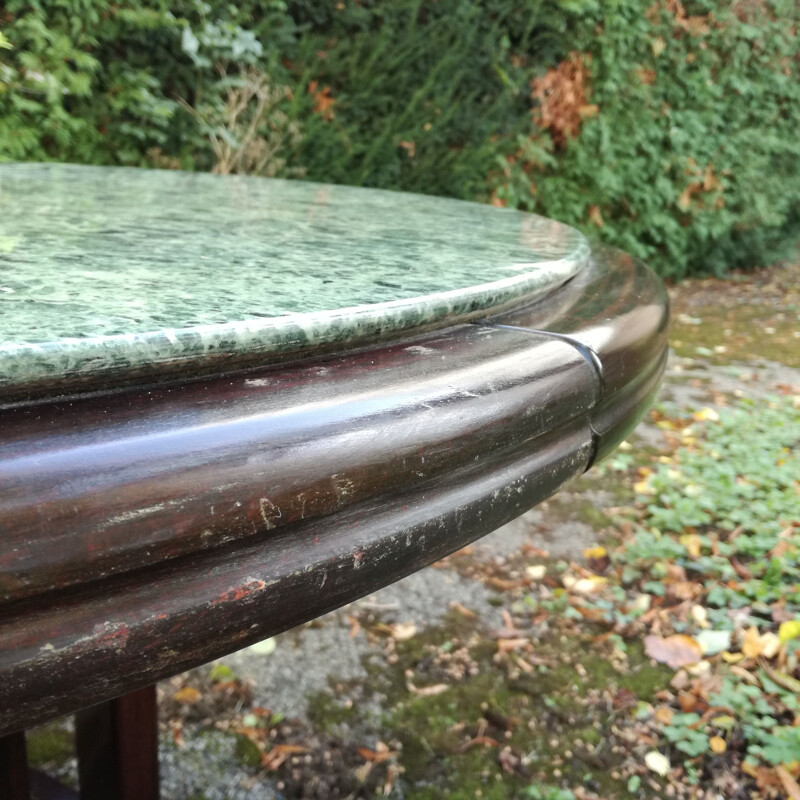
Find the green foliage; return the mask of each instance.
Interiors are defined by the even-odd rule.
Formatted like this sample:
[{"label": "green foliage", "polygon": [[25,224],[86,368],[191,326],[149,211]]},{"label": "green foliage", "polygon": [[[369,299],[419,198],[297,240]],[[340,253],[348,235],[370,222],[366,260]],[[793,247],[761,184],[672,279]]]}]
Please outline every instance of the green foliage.
[{"label": "green foliage", "polygon": [[[707,658],[730,646],[745,626],[777,639],[773,608],[780,608],[784,619],[800,619],[800,531],[795,524],[800,517],[800,408],[795,397],[783,397],[756,404],[744,400],[714,416],[695,415],[696,422],[683,429],[684,444],[667,463],[662,463],[646,477],[639,518],[644,527],[614,555],[616,563],[632,573],[657,579],[640,583],[641,590],[663,598],[670,569],[680,569],[703,589],[692,601],[703,605],[707,621],[705,630],[693,629],[691,623],[675,622],[675,629],[692,634],[705,644]],[[773,670],[765,660],[753,663],[751,676],[741,668],[734,674],[721,666],[718,687],[708,696],[708,707],[720,710],[720,714],[674,713],[662,730],[665,740],[690,759],[708,754],[712,735],[740,743],[749,763],[772,765],[791,764],[800,752],[800,729],[787,724],[800,712],[800,682],[796,679],[798,643],[793,633],[780,631],[785,648],[780,665]],[[614,617],[619,623],[631,625],[636,616],[628,609]],[[709,648],[709,642],[719,640],[717,648]]]},{"label": "green foliage", "polygon": [[648,0],[569,0],[526,0],[353,2],[185,0],[33,0],[7,0],[0,18],[0,159],[45,160],[275,174],[504,202],[575,224],[647,260],[665,276],[762,263],[800,231],[800,87],[793,35],[800,12],[791,0],[721,6],[708,0],[654,5]]},{"label": "green foliage", "polygon": [[559,147],[551,131],[541,130],[519,142],[497,177],[498,194],[511,203],[576,225],[650,262],[662,275],[680,277],[690,272],[721,272],[733,267],[765,263],[800,234],[800,141],[795,134],[800,122],[800,82],[798,78],[795,35],[800,9],[792,0],[739,5],[738,18],[732,7],[702,0],[687,4],[683,18],[670,5],[628,0],[601,4],[588,0],[571,4],[574,36],[564,47],[587,54],[588,110],[598,112],[583,121],[579,135]]},{"label": "green foliage", "polygon": [[739,526],[742,534],[736,538],[736,550],[751,557],[763,557],[777,542],[782,527],[800,514],[800,505],[795,488],[800,480],[800,461],[796,456],[797,445],[800,441],[800,412],[789,400],[775,399],[756,408],[752,402],[742,401],[738,408],[724,410],[718,422],[707,425],[703,448],[682,452],[679,464],[660,464],[647,481],[656,494],[648,509],[650,521],[659,529],[680,532],[687,526],[700,526],[711,523],[730,532]]},{"label": "green foliage", "polygon": [[[297,78],[292,111],[304,118],[305,140],[298,157],[314,179],[479,199],[488,197],[486,178],[495,161],[498,135],[522,135],[529,127],[529,102],[527,89],[532,57],[554,57],[552,24],[541,10],[542,2],[511,3],[506,0],[488,0],[479,4],[455,0],[427,3],[416,0],[398,0],[390,3],[342,3],[335,6],[309,2],[303,11],[294,3],[295,17],[306,31],[298,41],[294,71]],[[318,92],[327,87],[333,100],[330,117],[312,113],[316,95],[308,90],[314,81]]]},{"label": "green foliage", "polygon": [[692,727],[700,721],[700,717],[697,713],[673,714],[672,723],[662,729],[666,740],[675,745],[677,749],[692,758],[707,752],[709,745],[707,734]]},{"label": "green foliage", "polygon": [[576,800],[576,796],[572,791],[555,787],[537,786],[529,786],[523,791],[524,796],[533,800]]}]

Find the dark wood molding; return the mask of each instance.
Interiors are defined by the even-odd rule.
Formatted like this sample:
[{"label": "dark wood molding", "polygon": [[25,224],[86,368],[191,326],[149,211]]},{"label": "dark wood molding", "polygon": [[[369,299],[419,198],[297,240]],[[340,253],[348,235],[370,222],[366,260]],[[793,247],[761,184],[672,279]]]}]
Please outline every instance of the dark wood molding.
[{"label": "dark wood molding", "polygon": [[592,267],[536,306],[379,347],[173,383],[0,410],[0,734],[108,700],[296,625],[398,579],[488,533],[550,495],[619,443],[643,414],[659,384],[666,351],[666,298],[659,282],[644,266],[619,253],[598,249]]}]

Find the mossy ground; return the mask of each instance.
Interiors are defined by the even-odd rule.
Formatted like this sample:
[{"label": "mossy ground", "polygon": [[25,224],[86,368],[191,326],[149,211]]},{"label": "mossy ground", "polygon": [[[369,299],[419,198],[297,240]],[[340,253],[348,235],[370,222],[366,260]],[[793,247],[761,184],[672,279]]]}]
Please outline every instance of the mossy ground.
[{"label": "mossy ground", "polygon": [[689,281],[674,290],[670,342],[678,356],[701,359],[713,364],[770,361],[796,368],[800,366],[800,262],[783,264],[761,272],[735,275],[724,281],[712,279]]}]

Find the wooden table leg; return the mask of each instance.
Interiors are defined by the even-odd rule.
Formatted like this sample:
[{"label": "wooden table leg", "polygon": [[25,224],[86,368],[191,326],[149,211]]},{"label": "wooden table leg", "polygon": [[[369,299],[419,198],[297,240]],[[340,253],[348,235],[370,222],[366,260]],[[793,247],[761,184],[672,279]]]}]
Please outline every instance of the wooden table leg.
[{"label": "wooden table leg", "polygon": [[155,686],[150,686],[80,712],[76,716],[76,744],[81,792],[81,800],[159,800],[158,774],[158,730]]},{"label": "wooden table leg", "polygon": [[80,800],[80,796],[78,792],[68,787],[37,769],[31,768],[29,771],[30,789],[33,800]]},{"label": "wooden table leg", "polygon": [[0,800],[30,800],[26,744],[24,732],[20,731],[0,738]]}]

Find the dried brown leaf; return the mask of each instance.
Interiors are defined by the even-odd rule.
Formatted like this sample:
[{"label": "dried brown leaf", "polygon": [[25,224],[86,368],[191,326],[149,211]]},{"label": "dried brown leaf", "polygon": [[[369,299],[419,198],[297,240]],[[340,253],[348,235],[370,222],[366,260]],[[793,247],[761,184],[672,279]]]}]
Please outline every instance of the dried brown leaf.
[{"label": "dried brown leaf", "polygon": [[462,616],[468,619],[475,619],[478,615],[473,611],[460,603],[456,601],[451,601],[449,605],[450,608],[458,612]]},{"label": "dried brown leaf", "polygon": [[179,703],[189,705],[193,705],[202,699],[202,694],[197,688],[186,686],[177,691],[173,696],[174,700]]},{"label": "dried brown leaf", "polygon": [[449,686],[448,684],[441,683],[423,687],[418,687],[408,680],[407,685],[408,691],[412,694],[422,697],[436,696],[448,690]]},{"label": "dried brown leaf", "polygon": [[776,766],[775,772],[788,796],[793,800],[800,800],[800,786],[787,770],[782,766]]},{"label": "dried brown leaf", "polygon": [[702,649],[697,641],[691,637],[683,634],[674,634],[665,638],[652,635],[645,637],[644,643],[647,655],[660,663],[664,663],[675,669],[697,663],[702,659]]}]

